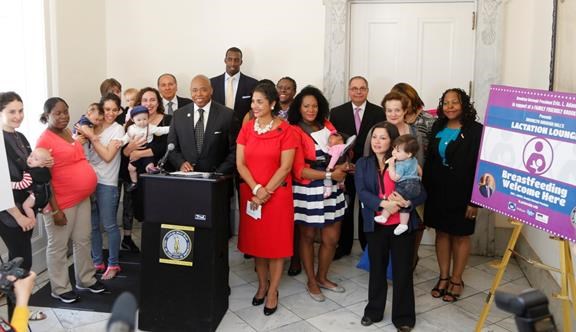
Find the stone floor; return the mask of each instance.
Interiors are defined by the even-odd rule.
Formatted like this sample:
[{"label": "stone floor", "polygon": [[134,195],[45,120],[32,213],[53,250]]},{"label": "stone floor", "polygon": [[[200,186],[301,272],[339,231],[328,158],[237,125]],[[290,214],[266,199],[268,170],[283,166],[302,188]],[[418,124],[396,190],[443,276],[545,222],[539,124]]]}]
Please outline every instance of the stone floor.
[{"label": "stone floor", "polygon": [[[246,260],[236,248],[236,238],[232,238],[230,245],[230,282],[231,292],[228,311],[219,326],[218,331],[326,331],[334,332],[343,331],[396,331],[390,320],[391,301],[386,309],[384,320],[369,327],[361,326],[360,321],[367,298],[368,273],[355,267],[361,251],[357,242],[351,255],[335,262],[331,265],[330,278],[346,288],[346,292],[342,294],[324,292],[327,299],[323,304],[313,301],[305,291],[305,278],[303,274],[294,277],[284,276],[279,290],[280,302],[278,311],[273,315],[268,317],[263,315],[262,306],[254,307],[250,303],[257,289],[257,279],[254,269],[253,260]],[[464,274],[465,288],[461,299],[455,303],[446,303],[439,299],[434,299],[429,294],[438,277],[438,268],[432,246],[421,246],[419,251],[420,261],[414,275],[417,319],[414,331],[473,331],[481,311],[496,270],[490,267],[491,257],[472,256]],[[45,308],[31,308],[44,311],[48,317],[45,321],[29,322],[33,332],[84,331],[104,331],[109,314],[102,313]],[[531,286],[514,260],[508,267],[500,289],[513,292],[518,292]],[[512,315],[497,309],[494,304],[483,331],[517,331]],[[36,290],[48,282],[46,272],[39,275]],[[6,318],[6,305],[1,305],[0,315]],[[133,236],[138,242],[140,238]]]}]

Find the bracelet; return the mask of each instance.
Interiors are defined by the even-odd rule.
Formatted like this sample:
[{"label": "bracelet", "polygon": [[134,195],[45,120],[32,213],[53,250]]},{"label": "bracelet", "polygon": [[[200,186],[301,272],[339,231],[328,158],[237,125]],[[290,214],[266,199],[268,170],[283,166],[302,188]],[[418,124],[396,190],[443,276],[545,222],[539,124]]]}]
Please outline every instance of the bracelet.
[{"label": "bracelet", "polygon": [[332,172],[326,172],[325,175],[325,179],[327,180],[331,180],[332,178]]},{"label": "bracelet", "polygon": [[53,216],[57,214],[57,213],[61,211],[59,210],[54,210],[56,211],[52,211],[51,214]]},{"label": "bracelet", "polygon": [[252,190],[252,194],[255,196],[257,196],[257,193],[260,188],[262,188],[262,185],[260,184],[256,184]]}]

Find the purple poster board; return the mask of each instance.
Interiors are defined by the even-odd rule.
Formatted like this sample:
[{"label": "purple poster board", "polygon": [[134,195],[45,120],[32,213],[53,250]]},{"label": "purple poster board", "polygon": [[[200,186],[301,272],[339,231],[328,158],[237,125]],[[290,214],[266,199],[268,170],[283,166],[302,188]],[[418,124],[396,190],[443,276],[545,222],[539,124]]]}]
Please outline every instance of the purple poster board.
[{"label": "purple poster board", "polygon": [[492,85],[487,108],[484,129],[472,196],[472,202],[560,237],[576,242],[576,95],[574,94]]}]

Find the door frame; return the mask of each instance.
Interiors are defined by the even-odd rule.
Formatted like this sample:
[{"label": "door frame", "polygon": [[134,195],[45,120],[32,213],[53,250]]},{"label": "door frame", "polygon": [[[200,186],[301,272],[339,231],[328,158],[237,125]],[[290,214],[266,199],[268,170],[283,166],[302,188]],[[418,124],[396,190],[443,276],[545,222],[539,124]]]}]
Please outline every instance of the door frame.
[{"label": "door frame", "polygon": [[[350,13],[351,3],[392,3],[407,2],[416,3],[461,2],[475,1],[476,6],[476,36],[474,54],[474,70],[472,87],[472,97],[479,115],[479,121],[483,122],[491,84],[499,84],[502,80],[502,64],[505,0],[408,0],[404,1],[380,0],[323,0],[325,8],[324,67],[323,82],[324,94],[332,105],[338,105],[347,101],[347,85],[349,77],[349,54],[351,17]],[[475,234],[472,239],[472,253],[491,256],[495,254],[495,222],[496,214],[483,208],[478,217]]]}]

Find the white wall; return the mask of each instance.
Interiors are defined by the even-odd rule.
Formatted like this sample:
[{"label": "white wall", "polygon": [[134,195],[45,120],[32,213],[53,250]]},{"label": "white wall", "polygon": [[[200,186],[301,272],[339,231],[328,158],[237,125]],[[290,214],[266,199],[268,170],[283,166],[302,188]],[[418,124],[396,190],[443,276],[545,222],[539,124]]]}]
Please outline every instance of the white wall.
[{"label": "white wall", "polygon": [[100,83],[106,74],[106,62],[105,51],[106,47],[105,28],[105,16],[104,3],[100,1],[50,0],[47,3],[48,48],[49,86],[49,95],[61,97],[67,101],[70,107],[71,115],[71,123],[75,122],[91,102],[98,101],[100,97],[99,88]]},{"label": "white wall", "polygon": [[[552,30],[552,1],[530,0],[510,0],[505,4],[506,8],[505,25],[506,23],[505,49],[503,63],[503,79],[502,84],[507,85],[548,90],[549,85],[550,57]],[[523,230],[523,235],[531,246],[538,254],[541,261],[552,266],[559,267],[560,252],[558,243],[550,239],[547,233],[526,225]],[[554,277],[559,281],[559,274],[553,273]],[[496,225],[503,225],[502,221]]]},{"label": "white wall", "polygon": [[280,77],[288,75],[294,78],[300,88],[311,83],[321,88],[323,75],[324,7],[321,0],[255,0],[233,1],[222,0],[200,1],[169,0],[160,2],[153,0],[106,0],[106,76],[117,78],[123,84],[123,88],[134,87],[156,86],[156,78],[165,71],[175,74],[179,82],[179,95],[189,97],[188,89],[191,78],[197,74],[204,74],[210,77],[223,73],[225,69],[223,60],[227,47],[236,46],[243,50],[244,57],[243,72],[258,79],[269,78],[276,82]]}]

